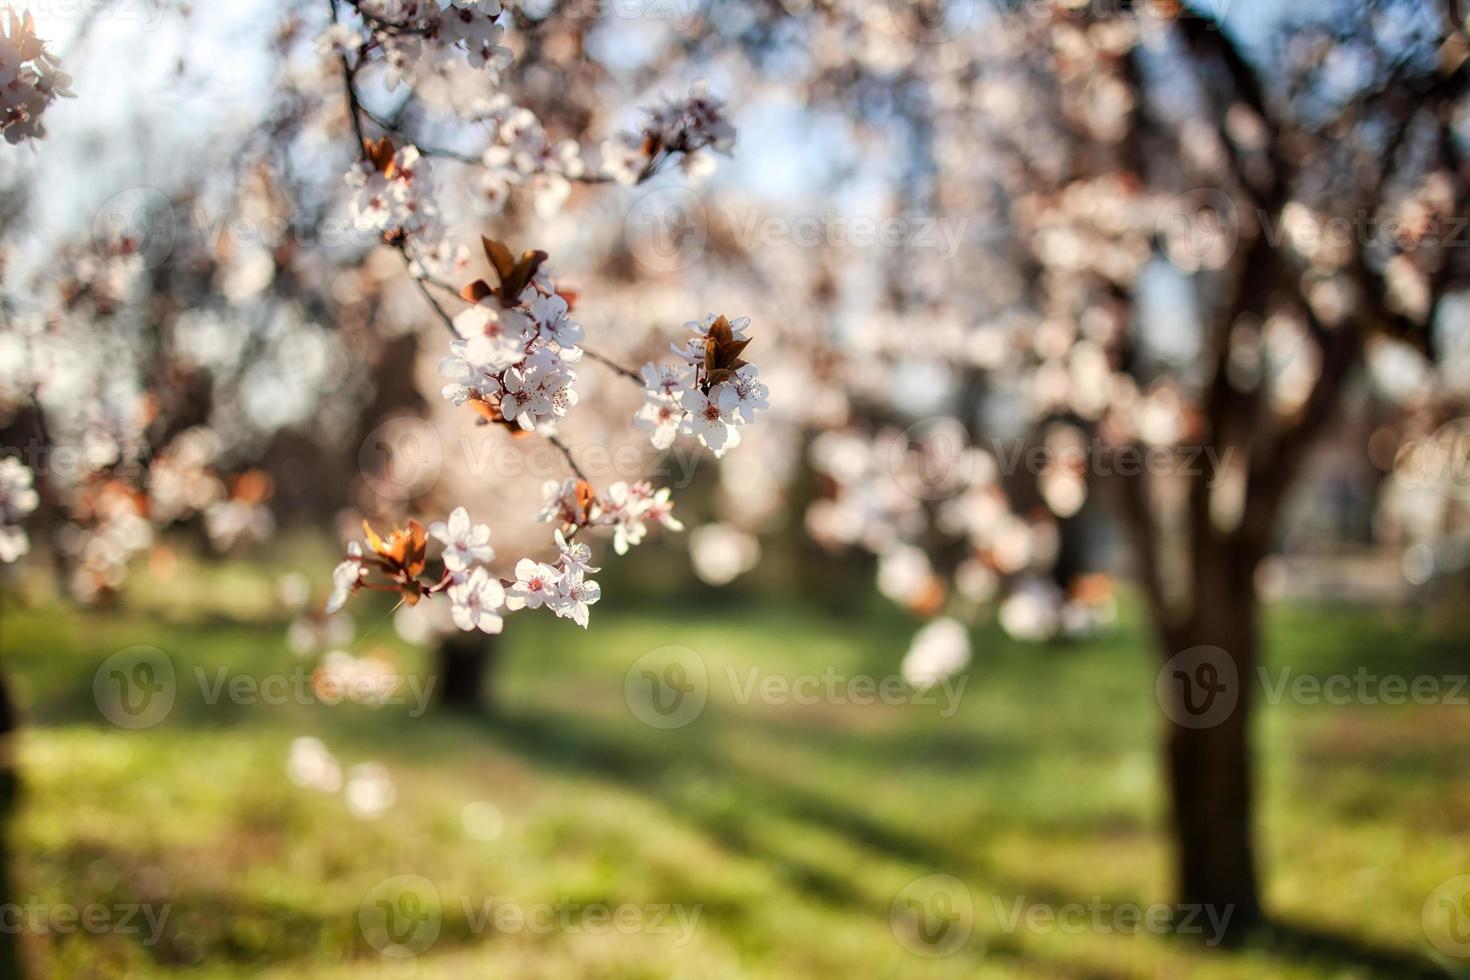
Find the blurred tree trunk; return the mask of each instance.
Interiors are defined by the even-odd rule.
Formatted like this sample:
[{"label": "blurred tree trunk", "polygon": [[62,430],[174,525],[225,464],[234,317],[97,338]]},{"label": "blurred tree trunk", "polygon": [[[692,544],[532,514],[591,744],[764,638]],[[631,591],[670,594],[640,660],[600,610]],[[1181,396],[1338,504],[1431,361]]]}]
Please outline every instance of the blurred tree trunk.
[{"label": "blurred tree trunk", "polygon": [[478,632],[456,631],[442,638],[436,650],[434,703],[441,708],[468,713],[480,713],[491,709],[494,701],[493,686],[502,648],[502,637]]},{"label": "blurred tree trunk", "polygon": [[[11,695],[7,676],[0,670],[0,902],[11,903],[17,899],[12,879],[10,836],[14,815],[18,806],[20,782],[16,757],[19,720]],[[23,958],[20,931],[0,930],[0,980],[16,980],[23,976]]]},{"label": "blurred tree trunk", "polygon": [[1238,939],[1261,921],[1262,913],[1253,840],[1253,755],[1250,732],[1258,643],[1258,604],[1251,565],[1223,543],[1215,543],[1208,553],[1196,556],[1193,613],[1178,629],[1168,629],[1169,640],[1160,652],[1164,661],[1196,647],[1213,648],[1200,659],[1182,665],[1184,677],[1164,679],[1187,702],[1168,712],[1166,766],[1175,844],[1176,899],[1184,916],[1196,911],[1198,923],[1228,916],[1227,938]]},{"label": "blurred tree trunk", "polygon": [[1214,528],[1209,514],[1207,483],[1196,480],[1188,520],[1187,540],[1173,543],[1187,550],[1190,581],[1184,596],[1170,586],[1161,568],[1161,522],[1155,519],[1145,478],[1120,478],[1119,512],[1135,560],[1137,577],[1147,603],[1161,665],[1154,690],[1166,721],[1164,761],[1174,842],[1175,898],[1184,917],[1193,912],[1193,923],[1208,922],[1211,908],[1216,921],[1226,921],[1226,940],[1238,940],[1262,921],[1253,829],[1254,771],[1250,729],[1258,647],[1258,600],[1253,573],[1261,551],[1255,538]]}]

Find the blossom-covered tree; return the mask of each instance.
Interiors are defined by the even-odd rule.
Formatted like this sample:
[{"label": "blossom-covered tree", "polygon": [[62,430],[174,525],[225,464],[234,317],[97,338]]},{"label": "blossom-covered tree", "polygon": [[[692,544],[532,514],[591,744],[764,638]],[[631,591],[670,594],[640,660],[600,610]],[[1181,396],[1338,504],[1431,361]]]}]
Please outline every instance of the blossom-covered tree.
[{"label": "blossom-covered tree", "polygon": [[[1465,24],[1417,0],[1281,13],[1147,3],[986,5],[701,2],[672,19],[481,0],[342,0],[282,5],[252,116],[219,134],[212,162],[120,207],[37,262],[7,263],[0,354],[0,419],[8,446],[72,450],[76,464],[0,467],[0,557],[19,558],[43,532],[74,595],[103,599],[170,525],[194,526],[223,550],[266,536],[278,515],[326,522],[345,503],[352,541],[330,579],[330,609],[369,589],[396,596],[404,619],[478,641],[537,609],[585,626],[601,596],[599,535],[620,555],[657,527],[679,530],[671,492],[634,471],[588,472],[587,446],[702,447],[717,465],[719,520],[688,535],[697,572],[723,582],[752,566],[760,532],[789,540],[792,515],[819,544],[873,553],[879,590],[927,619],[902,667],[913,684],[929,684],[969,662],[967,623],[992,609],[1008,634],[1033,640],[1086,631],[1109,616],[1111,589],[1078,539],[1104,502],[1121,530],[1161,658],[1210,647],[1239,681],[1235,711],[1202,728],[1170,710],[1167,754],[1181,901],[1235,906],[1232,928],[1248,929],[1260,914],[1251,804],[1249,677],[1258,661],[1259,580],[1268,575],[1292,488],[1344,404],[1374,406],[1386,509],[1464,507],[1462,416],[1467,395],[1465,214]],[[550,448],[557,472],[507,471],[446,459],[433,487],[355,471],[380,422],[417,419],[460,444]],[[9,18],[0,57],[7,137],[40,136],[39,112],[68,86],[24,19]],[[735,140],[732,119],[712,87],[761,124],[742,130],[768,142],[700,184]],[[312,605],[292,628],[293,643],[322,652],[345,620]],[[7,189],[7,228],[17,227],[42,176],[29,171]],[[331,460],[352,491],[325,509],[310,486]],[[316,745],[298,750],[307,781],[335,782]],[[762,184],[798,181],[795,208]],[[891,244],[861,234],[860,221],[896,233]],[[814,242],[794,233],[826,208]],[[770,245],[767,216],[793,233]],[[638,248],[644,218],[658,247]]]},{"label": "blossom-covered tree", "polygon": [[[807,457],[822,479],[805,525],[820,541],[877,553],[878,587],[922,615],[970,618],[993,606],[1010,634],[1035,640],[1088,629],[1111,608],[1107,586],[1084,567],[1058,573],[1083,508],[1096,496],[1120,526],[1162,660],[1192,683],[1225,691],[1234,710],[1201,719],[1161,681],[1180,902],[1234,907],[1233,930],[1247,932],[1260,918],[1249,728],[1259,645],[1259,583],[1269,571],[1290,494],[1346,402],[1380,406],[1379,459],[1394,487],[1420,487],[1436,505],[1463,508],[1464,428],[1452,422],[1467,404],[1465,202],[1466,32],[1451,6],[1390,2],[1269,18],[1263,13],[1161,5],[904,8],[884,14],[837,3],[741,21],[725,3],[708,7],[711,22],[729,15],[753,65],[802,63],[797,89],[815,108],[843,115],[847,140],[888,149],[877,168],[851,154],[858,179],[887,181],[882,217],[920,222],[926,215],[972,215],[976,226],[952,256],[937,258],[915,246],[836,258],[831,248],[801,249],[749,250],[740,260],[807,290],[806,336],[773,338],[785,357],[808,352],[806,412],[788,422],[812,438]],[[904,669],[920,681],[968,662],[964,633],[947,627],[922,631]],[[758,486],[801,439],[788,436],[761,470]]]}]

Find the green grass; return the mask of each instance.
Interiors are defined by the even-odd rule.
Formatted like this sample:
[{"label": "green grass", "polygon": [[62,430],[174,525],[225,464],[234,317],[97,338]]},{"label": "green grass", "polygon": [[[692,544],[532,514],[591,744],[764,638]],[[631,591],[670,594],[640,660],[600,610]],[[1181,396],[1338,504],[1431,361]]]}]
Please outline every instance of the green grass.
[{"label": "green grass", "polygon": [[[22,934],[33,976],[486,977],[1378,977],[1432,962],[1420,910],[1438,883],[1470,870],[1469,711],[1463,706],[1263,705],[1258,725],[1263,780],[1259,818],[1269,908],[1279,925],[1240,951],[1208,950],[1180,937],[1005,928],[1007,914],[1019,907],[1165,902],[1169,875],[1156,751],[1161,722],[1151,694],[1156,661],[1130,615],[1105,639],[1052,647],[1021,646],[983,627],[957,712],[942,718],[940,706],[739,703],[729,673],[892,675],[914,626],[882,610],[837,616],[767,601],[629,607],[611,587],[589,633],[540,615],[510,621],[494,718],[410,717],[407,707],[204,704],[194,670],[273,674],[297,668],[267,584],[237,567],[190,578],[191,601],[164,603],[144,578],[119,608],[87,611],[6,597],[0,651],[29,723],[20,741],[24,802],[10,829],[12,894],[52,905],[145,903],[170,910],[157,943],[140,934]],[[1464,637],[1400,614],[1293,607],[1268,616],[1268,661],[1301,673],[1464,674]],[[109,726],[93,701],[92,676],[109,653],[137,643],[166,650],[179,674],[177,705],[163,724],[133,733]],[[689,726],[667,732],[640,723],[624,701],[624,675],[645,652],[669,645],[696,650],[708,668],[709,704]],[[889,912],[908,883],[936,872],[961,878],[974,902],[974,934],[954,955],[919,958],[896,940]],[[380,820],[355,819],[341,797],[298,788],[284,778],[288,743],[302,733],[320,736],[346,765],[374,759],[390,768],[400,799]],[[439,938],[411,961],[381,956],[359,926],[359,909],[379,881],[403,873],[430,880],[443,908]],[[700,914],[692,932],[572,930],[480,929],[483,902],[520,905],[673,905]],[[428,669],[423,653],[405,647],[385,622],[357,641],[358,651],[387,646],[414,672]],[[466,832],[465,806],[488,801],[504,824],[489,841]]]}]

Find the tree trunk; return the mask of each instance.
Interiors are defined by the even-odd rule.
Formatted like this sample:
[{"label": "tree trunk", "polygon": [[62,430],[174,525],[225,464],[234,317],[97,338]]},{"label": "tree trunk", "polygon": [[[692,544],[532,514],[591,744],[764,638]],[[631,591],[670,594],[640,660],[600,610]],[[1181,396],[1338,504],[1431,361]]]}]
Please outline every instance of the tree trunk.
[{"label": "tree trunk", "polygon": [[1159,691],[1172,695],[1165,707],[1168,716],[1167,767],[1175,839],[1177,899],[1186,915],[1192,910],[1206,923],[1211,908],[1218,922],[1228,915],[1227,940],[1239,939],[1262,920],[1252,828],[1253,774],[1250,725],[1257,657],[1257,602],[1249,563],[1223,549],[1197,563],[1194,610],[1187,623],[1172,631]]},{"label": "tree trunk", "polygon": [[[8,681],[4,673],[0,671],[0,902],[14,902],[16,898],[12,877],[10,838],[12,821],[18,805],[20,781],[15,755],[19,718],[10,694]],[[16,980],[23,976],[23,959],[19,930],[5,930],[0,932],[0,980]]]},{"label": "tree trunk", "polygon": [[501,637],[474,632],[456,631],[441,640],[436,652],[435,702],[439,707],[462,712],[478,713],[486,710],[493,701],[493,694],[486,689],[494,684],[494,669],[499,658]]}]

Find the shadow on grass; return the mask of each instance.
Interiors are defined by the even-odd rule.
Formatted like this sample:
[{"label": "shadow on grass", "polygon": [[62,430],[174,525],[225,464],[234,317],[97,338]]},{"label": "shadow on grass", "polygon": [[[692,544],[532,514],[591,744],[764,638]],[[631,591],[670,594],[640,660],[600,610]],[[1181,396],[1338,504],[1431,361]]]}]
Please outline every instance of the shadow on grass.
[{"label": "shadow on grass", "polygon": [[1366,970],[1375,978],[1423,978],[1431,980],[1448,976],[1422,956],[1373,944],[1355,937],[1288,920],[1274,920],[1263,930],[1260,938],[1252,940],[1251,944],[1287,959],[1318,964],[1333,971]]},{"label": "shadow on grass", "polygon": [[[673,818],[686,821],[728,850],[764,863],[796,890],[834,908],[886,919],[890,906],[865,898],[856,882],[860,868],[847,875],[766,847],[742,817],[754,808],[809,825],[880,856],[956,876],[969,883],[983,882],[990,893],[1025,896],[1027,905],[1148,904],[1121,897],[1076,895],[1045,881],[1019,879],[1001,873],[978,856],[879,820],[802,787],[735,767],[716,752],[709,737],[692,731],[654,745],[650,740],[620,738],[614,726],[594,724],[568,713],[526,709],[483,718],[479,723],[496,743],[540,765],[585,779],[612,781],[662,803]],[[1274,923],[1257,933],[1238,951],[1264,950],[1282,958],[1333,970],[1368,970],[1373,977],[1420,978],[1445,976],[1424,958],[1408,951],[1376,945],[1354,937],[1287,921]],[[715,768],[736,786],[738,807],[708,806],[682,795],[666,773],[683,768],[703,772]],[[977,958],[1026,959],[1027,953],[1017,936],[1005,934],[966,948]],[[1050,963],[1066,976],[1107,977],[1094,966],[1077,962],[1065,965]],[[1220,948],[1219,956],[1235,955],[1232,949]]]}]

